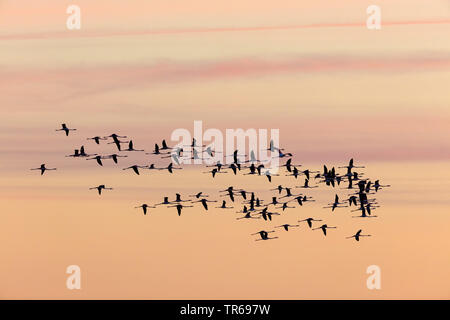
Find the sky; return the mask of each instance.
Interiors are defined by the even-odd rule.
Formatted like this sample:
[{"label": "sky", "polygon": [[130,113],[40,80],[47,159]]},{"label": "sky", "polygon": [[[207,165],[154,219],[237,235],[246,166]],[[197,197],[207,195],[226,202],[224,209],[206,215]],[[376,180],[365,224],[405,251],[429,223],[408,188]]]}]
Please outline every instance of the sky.
[{"label": "sky", "polygon": [[[0,197],[2,204],[0,286],[0,298],[61,299],[121,298],[126,299],[240,298],[301,299],[333,299],[450,298],[449,255],[450,238],[444,226],[448,224],[450,136],[450,2],[434,0],[346,1],[243,1],[239,3],[198,1],[93,0],[0,0],[0,118],[0,139],[2,143]],[[180,191],[184,196],[203,190],[219,201],[218,190],[234,184],[251,188],[270,199],[269,189],[280,183],[300,186],[302,182],[279,176],[270,185],[264,178],[222,175],[213,180],[202,167],[190,166],[171,175],[159,172],[136,176],[119,168],[138,163],[164,162],[140,153],[100,167],[91,161],[64,157],[83,144],[89,152],[112,152],[112,145],[94,145],[87,137],[117,133],[132,137],[136,147],[151,150],[155,143],[167,138],[178,128],[193,130],[193,121],[202,120],[204,128],[280,129],[280,145],[294,155],[294,162],[318,171],[324,164],[342,166],[353,156],[368,177],[393,185],[376,195],[381,207],[376,210],[379,218],[361,222],[345,210],[332,214],[321,207],[343,190],[322,189],[310,190],[318,202],[306,208],[292,209],[272,223],[236,220],[238,213],[190,208],[179,218],[173,208],[157,208],[145,216],[134,207],[144,202],[155,203]],[[292,223],[311,214],[339,227],[326,237],[302,227],[283,234],[277,240],[255,242],[250,233],[286,222]],[[65,285],[67,265],[79,264],[82,274],[82,290],[68,290]],[[382,290],[367,290],[365,269],[374,263],[382,269]],[[381,30],[366,29],[366,8],[373,3],[381,7]],[[67,7],[73,3],[81,7],[81,30],[66,29]],[[374,235],[358,243],[344,239],[361,227]],[[115,188],[100,197],[87,189],[102,182]],[[43,163],[59,169],[41,176],[31,169]],[[63,122],[78,129],[67,137],[55,130]]]}]

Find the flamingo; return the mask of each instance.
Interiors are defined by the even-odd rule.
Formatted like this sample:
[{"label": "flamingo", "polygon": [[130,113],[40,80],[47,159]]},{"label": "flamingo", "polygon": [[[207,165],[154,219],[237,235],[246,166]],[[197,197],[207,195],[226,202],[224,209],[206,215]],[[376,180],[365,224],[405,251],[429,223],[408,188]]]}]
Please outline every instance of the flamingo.
[{"label": "flamingo", "polygon": [[78,149],[75,149],[74,152],[74,154],[68,155],[65,156],[67,157],[80,157],[80,154]]},{"label": "flamingo", "polygon": [[40,164],[42,165],[38,168],[33,168],[29,170],[39,170],[41,171],[41,175],[43,175],[45,171],[50,170],[57,170],[57,168],[47,168],[46,169],[45,164]]},{"label": "flamingo", "polygon": [[80,156],[82,157],[86,157],[95,156],[98,154],[87,154],[85,151],[85,150],[84,146],[81,146],[80,149]]},{"label": "flamingo", "polygon": [[306,221],[309,227],[312,228],[312,222],[318,222],[323,221],[319,219],[315,219],[310,217],[302,220],[297,221],[300,222],[304,222]]},{"label": "flamingo", "polygon": [[100,140],[107,140],[107,138],[106,137],[94,136],[96,137],[87,138],[87,140],[94,140],[96,144],[100,144]]},{"label": "flamingo", "polygon": [[[241,217],[237,218],[236,219],[236,220],[247,219],[257,219],[261,218],[259,217],[252,216],[250,211],[247,211],[245,215]],[[246,208],[244,205],[244,210],[245,212]]]},{"label": "flamingo", "polygon": [[132,166],[125,168],[122,169],[124,170],[131,169],[138,175],[140,175],[138,168],[139,170],[139,168],[144,169],[142,168],[147,168],[146,166],[132,165]]},{"label": "flamingo", "polygon": [[262,211],[256,214],[260,214],[263,218],[263,219],[267,221],[267,219],[272,220],[272,215],[280,215],[279,213],[273,212],[268,212],[268,207],[265,207],[265,208],[261,210]]},{"label": "flamingo", "polygon": [[112,159],[117,165],[118,161],[118,158],[121,157],[129,157],[126,155],[122,155],[114,154],[110,154],[112,155],[108,155],[103,158],[105,159],[109,158]]},{"label": "flamingo", "polygon": [[226,171],[220,171],[216,168],[214,168],[210,171],[204,172],[202,173],[211,173],[213,178],[214,178],[217,173],[226,173]]},{"label": "flamingo", "polygon": [[331,208],[333,212],[336,209],[334,208],[348,207],[340,204],[344,204],[340,202],[339,203],[339,198],[337,194],[335,195],[335,199],[333,203],[328,206],[322,208]]},{"label": "flamingo", "polygon": [[128,143],[128,149],[124,149],[123,151],[136,151],[140,152],[141,151],[145,151],[143,150],[134,149],[133,142],[131,139]]},{"label": "flamingo", "polygon": [[121,151],[121,143],[126,143],[119,140],[119,138],[127,138],[127,136],[120,136],[114,133],[108,136],[104,137],[105,138],[111,137],[113,140],[114,141],[107,144],[115,144],[118,150]]},{"label": "flamingo", "polygon": [[285,231],[289,231],[289,227],[299,227],[299,225],[294,225],[286,224],[282,224],[284,225],[276,226],[274,227],[277,228],[281,228],[281,227],[285,229]]},{"label": "flamingo", "polygon": [[205,210],[208,210],[208,207],[207,202],[218,202],[216,201],[208,200],[204,198],[197,201],[193,201],[196,202],[200,202],[203,206]]},{"label": "flamingo", "polygon": [[298,186],[295,188],[316,188],[319,186],[309,186],[309,180],[310,179],[306,178],[303,186]]},{"label": "flamingo", "polygon": [[66,135],[67,136],[68,136],[70,131],[75,131],[78,129],[69,129],[64,122],[62,125],[61,123],[61,129],[57,129],[54,131],[64,131]]},{"label": "flamingo", "polygon": [[173,167],[173,163],[170,163],[167,167],[163,168],[158,168],[158,170],[168,170],[168,172],[172,174],[174,169],[179,170],[183,169],[181,168]]},{"label": "flamingo", "polygon": [[182,209],[188,207],[192,207],[194,206],[190,206],[179,204],[178,204],[174,206],[168,206],[171,207],[175,207],[177,208],[178,216],[182,215],[181,214]]},{"label": "flamingo", "polygon": [[134,208],[142,208],[143,210],[144,215],[148,214],[147,213],[147,209],[150,208],[155,208],[154,206],[150,206],[146,204],[143,204],[140,206]]},{"label": "flamingo", "polygon": [[105,159],[105,158],[99,155],[96,156],[92,158],[88,158],[85,160],[96,160],[97,163],[101,166],[103,166],[103,164],[101,160],[104,159]]},{"label": "flamingo", "polygon": [[227,207],[226,202],[224,199],[222,202],[222,205],[215,208],[227,209],[231,209],[235,207]]},{"label": "flamingo", "polygon": [[378,192],[378,190],[383,188],[386,187],[390,187],[390,185],[380,185],[379,180],[376,180],[374,184],[375,191]]},{"label": "flamingo", "polygon": [[346,237],[346,239],[355,238],[356,241],[359,241],[360,237],[369,237],[372,235],[365,235],[361,234],[362,230],[360,230],[362,229],[358,230],[356,234],[349,237]]},{"label": "flamingo", "polygon": [[343,166],[338,168],[346,168],[350,170],[353,168],[366,168],[363,166],[354,166],[354,161],[352,157],[349,162],[348,166]]},{"label": "flamingo", "polygon": [[98,194],[101,195],[103,189],[104,190],[113,190],[113,188],[108,188],[104,185],[100,185],[96,187],[89,188],[89,190],[97,189],[98,190]]},{"label": "flamingo", "polygon": [[272,189],[269,190],[272,191],[278,190],[278,194],[281,194],[283,189],[285,188],[281,185],[278,185],[276,188]]},{"label": "flamingo", "polygon": [[194,197],[198,199],[204,197],[210,197],[207,195],[203,194],[203,192],[198,192],[197,194],[193,195],[189,195],[189,197]]},{"label": "flamingo", "polygon": [[312,229],[312,230],[316,230],[320,229],[322,230],[324,235],[326,236],[326,230],[329,229],[335,229],[338,227],[331,227],[326,224],[323,224],[323,225],[317,228]]},{"label": "flamingo", "polygon": [[156,204],[155,205],[155,206],[160,205],[164,205],[171,204],[173,203],[169,201],[168,198],[169,197],[164,197],[163,200],[163,202]]},{"label": "flamingo", "polygon": [[279,237],[269,237],[268,234],[271,233],[276,232],[274,231],[266,231],[262,230],[262,231],[257,232],[253,234],[250,235],[255,235],[259,234],[261,238],[262,239],[257,239],[254,241],[265,240],[276,239]]},{"label": "flamingo", "polygon": [[162,145],[161,150],[168,150],[173,148],[169,147],[168,146],[166,142],[166,140],[162,140]]}]

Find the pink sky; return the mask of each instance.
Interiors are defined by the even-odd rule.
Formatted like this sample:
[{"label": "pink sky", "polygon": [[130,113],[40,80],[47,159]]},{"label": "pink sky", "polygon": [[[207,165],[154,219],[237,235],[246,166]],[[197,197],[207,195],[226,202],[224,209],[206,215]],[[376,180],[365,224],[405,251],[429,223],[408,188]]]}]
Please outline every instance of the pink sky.
[{"label": "pink sky", "polygon": [[[450,3],[444,0],[376,1],[382,9],[382,30],[372,31],[365,29],[366,1],[246,1],[235,3],[220,1],[156,1],[76,0],[82,11],[82,30],[66,31],[66,7],[75,1],[51,0],[0,0],[0,105],[2,151],[0,189],[4,203],[0,233],[0,256],[0,298],[349,298],[450,298],[448,247],[450,243],[447,230],[436,226],[448,224],[448,161],[450,157]],[[111,145],[94,146],[86,137],[117,132],[132,137],[138,147],[149,149],[172,133],[177,127],[192,130],[193,120],[202,120],[205,128],[278,128],[282,147],[295,154],[295,162],[318,170],[323,164],[342,165],[352,157],[367,167],[367,174],[394,186],[379,195],[381,219],[363,225],[377,236],[355,245],[344,238],[360,224],[340,212],[332,216],[318,207],[291,213],[285,219],[316,215],[341,226],[328,238],[301,230],[262,247],[249,240],[249,234],[266,225],[236,224],[234,217],[215,210],[205,214],[194,208],[182,217],[160,208],[145,217],[133,207],[144,201],[155,202],[180,190],[184,195],[199,189],[212,193],[236,182],[265,193],[269,182],[225,175],[215,181],[191,168],[168,177],[162,174],[131,176],[122,166],[153,161],[150,156],[141,154],[123,160],[118,167],[109,163],[102,169],[93,163],[64,157],[83,144],[93,152],[109,152]],[[65,289],[65,266],[78,263],[87,276],[80,293]],[[379,263],[383,269],[383,290],[376,293],[365,288],[365,267]],[[87,189],[101,181],[118,189],[99,198]],[[29,170],[44,162],[59,169],[42,177]],[[64,122],[78,130],[67,138],[53,131]],[[326,201],[334,196],[334,189],[323,195],[317,192],[318,200]],[[268,275],[259,263],[276,272]]]}]

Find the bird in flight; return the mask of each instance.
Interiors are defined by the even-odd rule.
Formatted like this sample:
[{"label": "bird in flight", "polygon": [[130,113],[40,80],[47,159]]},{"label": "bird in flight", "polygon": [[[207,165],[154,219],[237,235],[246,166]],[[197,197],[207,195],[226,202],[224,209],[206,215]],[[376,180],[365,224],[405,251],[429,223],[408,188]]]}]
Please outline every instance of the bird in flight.
[{"label": "bird in flight", "polygon": [[104,185],[100,185],[96,187],[89,188],[89,190],[97,189],[99,195],[101,195],[103,189],[104,190],[113,190],[113,188],[109,188]]},{"label": "bird in flight", "polygon": [[203,192],[198,192],[197,194],[193,195],[189,195],[189,197],[194,197],[198,199],[206,197],[210,197],[207,195],[203,194]]},{"label": "bird in flight", "polygon": [[121,157],[129,157],[126,155],[122,155],[114,154],[110,154],[112,155],[108,155],[103,158],[105,159],[109,158],[112,159],[117,165],[118,161],[118,158]]},{"label": "bird in flight", "polygon": [[96,144],[100,144],[100,140],[107,140],[107,138],[106,137],[94,136],[96,137],[87,138],[87,140],[94,140]]},{"label": "bird in flight", "polygon": [[218,202],[216,201],[208,200],[204,198],[197,201],[193,201],[196,202],[200,202],[203,206],[205,210],[208,210],[208,207],[207,202]]},{"label": "bird in flight", "polygon": [[176,207],[178,214],[179,217],[181,214],[182,209],[186,207],[192,207],[194,206],[190,206],[179,204],[172,206],[168,206],[171,207]]},{"label": "bird in flight", "polygon": [[309,218],[297,221],[300,222],[304,222],[306,221],[310,229],[311,227],[312,229],[312,222],[318,222],[323,221],[319,219],[315,219],[310,217]]},{"label": "bird in flight", "polygon": [[144,215],[146,215],[148,210],[146,209],[151,208],[155,208],[154,206],[150,206],[146,204],[143,204],[140,206],[134,208],[142,208],[143,210]]},{"label": "bird in flight", "polygon": [[108,136],[104,137],[105,138],[111,137],[113,140],[114,141],[107,144],[115,144],[118,150],[121,151],[121,143],[126,143],[119,140],[119,138],[127,138],[127,136],[120,136],[114,133]]},{"label": "bird in flight", "polygon": [[61,124],[61,129],[57,129],[54,131],[64,131],[66,135],[67,136],[68,136],[70,131],[75,131],[78,129],[69,129],[65,123]]},{"label": "bird in flight", "polygon": [[356,234],[346,238],[346,239],[355,238],[356,241],[359,241],[360,239],[360,237],[369,237],[372,235],[365,235],[361,234],[362,230],[360,230],[362,229],[358,230]]},{"label": "bird in flight", "polygon": [[279,237],[269,237],[269,235],[267,234],[272,233],[276,231],[266,231],[262,230],[260,231],[252,234],[250,235],[255,235],[259,234],[261,238],[259,239],[254,240],[256,241],[265,240],[276,239]]},{"label": "bird in flight", "polygon": [[309,186],[309,180],[310,179],[306,178],[303,186],[298,186],[295,188],[316,188],[319,186]]},{"label": "bird in flight", "polygon": [[224,199],[222,202],[222,205],[215,208],[227,209],[231,209],[235,207],[227,207],[226,202]]},{"label": "bird in flight", "polygon": [[57,170],[57,168],[46,168],[45,164],[40,164],[42,165],[38,168],[33,168],[29,170],[39,170],[41,171],[41,175],[43,175],[45,171],[50,170]]},{"label": "bird in flight", "polygon": [[143,149],[139,150],[138,149],[134,149],[133,142],[131,139],[128,143],[128,149],[124,149],[123,151],[144,151]]},{"label": "bird in flight", "polygon": [[97,160],[95,161],[99,164],[97,165],[103,166],[102,159],[106,159],[105,158],[99,155],[96,156],[92,158],[88,158],[85,160]]},{"label": "bird in flight", "polygon": [[334,202],[327,206],[322,208],[331,208],[332,210],[333,211],[334,211],[336,207],[337,208],[348,207],[345,205],[342,204],[344,203],[339,202],[339,198],[337,194],[336,193]]},{"label": "bird in flight", "polygon": [[325,230],[333,228],[334,229],[338,228],[336,227],[331,227],[326,224],[323,224],[323,225],[317,228],[312,229],[312,230],[316,230],[320,229],[322,230],[324,235],[326,236],[327,235],[327,231]]},{"label": "bird in flight", "polygon": [[173,167],[173,163],[171,163],[166,167],[162,168],[158,168],[158,170],[168,170],[169,173],[173,173],[173,170],[180,170],[183,168]]},{"label": "bird in flight", "polygon": [[146,166],[132,165],[132,166],[125,168],[122,169],[125,170],[131,169],[138,175],[140,175],[138,168],[139,170],[139,168],[144,169],[142,168],[147,168]]},{"label": "bird in flight", "polygon": [[289,231],[289,228],[292,227],[299,227],[299,225],[294,225],[286,224],[282,224],[284,225],[276,226],[274,227],[277,228],[283,228],[286,230],[284,231]]}]

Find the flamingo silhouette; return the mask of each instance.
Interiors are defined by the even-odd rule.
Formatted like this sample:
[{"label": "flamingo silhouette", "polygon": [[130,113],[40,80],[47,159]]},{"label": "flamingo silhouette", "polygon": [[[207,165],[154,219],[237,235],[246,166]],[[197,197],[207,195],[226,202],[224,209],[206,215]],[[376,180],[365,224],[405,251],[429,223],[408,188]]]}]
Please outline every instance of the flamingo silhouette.
[{"label": "flamingo silhouette", "polygon": [[66,136],[68,136],[70,131],[75,131],[78,129],[69,129],[64,122],[62,125],[61,123],[61,129],[57,129],[54,131],[64,131]]},{"label": "flamingo silhouette", "polygon": [[178,204],[174,206],[168,206],[171,207],[176,207],[178,215],[179,217],[181,214],[181,212],[183,208],[189,207],[193,207],[194,206],[190,206],[179,204]]},{"label": "flamingo silhouette", "polygon": [[100,185],[96,187],[89,188],[89,190],[97,189],[99,195],[101,195],[103,189],[104,190],[113,190],[113,188],[108,188],[104,185]]},{"label": "flamingo silhouette", "polygon": [[103,158],[105,159],[109,158],[112,159],[117,165],[118,161],[118,158],[121,157],[129,157],[126,155],[122,155],[114,154],[110,154],[112,155],[108,155]]},{"label": "flamingo silhouette", "polygon": [[328,206],[322,208],[331,208],[333,212],[336,208],[347,207],[346,205],[341,205],[344,203],[339,202],[339,198],[337,194],[335,195],[335,199],[333,203]]},{"label": "flamingo silhouette", "polygon": [[271,233],[276,232],[274,231],[266,231],[262,230],[260,231],[252,234],[250,235],[255,235],[259,234],[261,238],[259,239],[254,240],[256,241],[265,240],[276,239],[279,237],[269,237],[268,234]]},{"label": "flamingo silhouette", "polygon": [[114,133],[108,136],[104,137],[105,138],[111,137],[113,140],[114,141],[107,144],[115,144],[118,150],[121,151],[121,143],[126,143],[119,140],[119,138],[127,138],[127,136],[120,136]]},{"label": "flamingo silhouette", "polygon": [[139,168],[144,169],[142,168],[147,168],[146,166],[132,165],[132,166],[125,168],[122,169],[124,170],[131,169],[138,175],[140,175],[138,168],[139,170]]},{"label": "flamingo silhouette", "polygon": [[85,160],[97,160],[95,161],[99,164],[97,165],[103,166],[102,159],[106,159],[105,158],[99,155],[96,156],[92,158],[88,158]]},{"label": "flamingo silhouette", "polygon": [[140,206],[134,208],[142,208],[143,210],[144,215],[146,215],[148,210],[146,209],[151,208],[155,208],[154,206],[150,206],[146,204],[143,204]]},{"label": "flamingo silhouette", "polygon": [[106,137],[94,136],[96,137],[87,138],[87,140],[94,140],[96,144],[100,144],[100,140],[107,140],[107,138]]},{"label": "flamingo silhouette", "polygon": [[362,230],[360,230],[362,229],[358,230],[356,234],[349,237],[346,237],[346,239],[355,238],[356,241],[359,241],[360,239],[360,237],[369,237],[372,235],[365,235],[361,234]]},{"label": "flamingo silhouette", "polygon": [[306,221],[310,229],[311,227],[312,229],[312,222],[318,222],[323,221],[319,219],[315,219],[310,217],[302,220],[297,221],[300,222],[304,222]]},{"label": "flamingo silhouette", "polygon": [[323,225],[317,228],[312,229],[312,230],[316,230],[320,229],[322,230],[324,235],[326,236],[327,234],[326,230],[329,229],[335,229],[338,227],[331,227],[326,224],[323,224]]},{"label": "flamingo silhouette", "polygon": [[208,210],[208,207],[207,202],[218,202],[216,201],[208,200],[204,198],[197,201],[193,201],[196,202],[200,202],[203,206],[205,210]]},{"label": "flamingo silhouette", "polygon": [[285,231],[289,231],[289,228],[292,227],[299,227],[299,225],[294,225],[286,224],[282,224],[284,225],[276,226],[274,227],[277,228],[284,228]]},{"label": "flamingo silhouette", "polygon": [[235,207],[227,207],[226,202],[224,199],[222,202],[222,205],[215,208],[227,209],[231,209]]},{"label": "flamingo silhouette", "polygon": [[145,151],[143,150],[134,149],[133,142],[131,139],[128,143],[128,149],[124,149],[123,151],[130,151],[128,152],[135,151],[139,152],[141,151]]},{"label": "flamingo silhouette", "polygon": [[57,170],[57,168],[46,168],[45,164],[40,164],[42,165],[38,168],[33,168],[29,170],[39,170],[41,171],[41,175],[43,175],[45,171],[50,170]]}]

